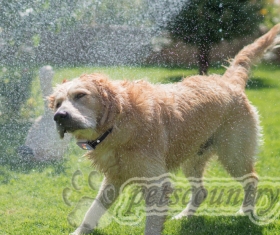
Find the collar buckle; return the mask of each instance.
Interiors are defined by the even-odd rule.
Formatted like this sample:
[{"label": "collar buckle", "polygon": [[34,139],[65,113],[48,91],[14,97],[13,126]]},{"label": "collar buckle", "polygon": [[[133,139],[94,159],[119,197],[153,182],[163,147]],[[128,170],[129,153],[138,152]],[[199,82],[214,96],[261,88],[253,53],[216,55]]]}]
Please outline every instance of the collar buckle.
[{"label": "collar buckle", "polygon": [[81,148],[84,150],[94,150],[97,146],[99,144],[112,132],[113,128],[113,127],[111,128],[104,133],[95,140],[91,141],[85,140],[78,140],[76,144]]}]

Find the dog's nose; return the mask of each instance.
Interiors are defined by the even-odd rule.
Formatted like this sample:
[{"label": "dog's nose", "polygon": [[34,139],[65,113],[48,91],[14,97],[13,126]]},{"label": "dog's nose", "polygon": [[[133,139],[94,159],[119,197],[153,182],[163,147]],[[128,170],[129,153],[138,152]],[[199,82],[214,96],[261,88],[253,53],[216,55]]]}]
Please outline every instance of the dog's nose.
[{"label": "dog's nose", "polygon": [[59,122],[65,120],[69,118],[69,114],[65,111],[58,111],[60,112],[56,112],[54,116],[54,121]]}]

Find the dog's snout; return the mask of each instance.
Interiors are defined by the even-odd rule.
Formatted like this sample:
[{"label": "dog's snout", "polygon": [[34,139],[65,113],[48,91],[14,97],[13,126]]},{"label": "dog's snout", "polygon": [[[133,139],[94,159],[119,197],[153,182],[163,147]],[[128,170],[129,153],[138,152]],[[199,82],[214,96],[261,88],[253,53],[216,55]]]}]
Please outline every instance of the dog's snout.
[{"label": "dog's snout", "polygon": [[69,114],[65,111],[58,111],[60,112],[56,112],[54,116],[54,121],[58,122],[62,122],[61,121],[69,119]]}]

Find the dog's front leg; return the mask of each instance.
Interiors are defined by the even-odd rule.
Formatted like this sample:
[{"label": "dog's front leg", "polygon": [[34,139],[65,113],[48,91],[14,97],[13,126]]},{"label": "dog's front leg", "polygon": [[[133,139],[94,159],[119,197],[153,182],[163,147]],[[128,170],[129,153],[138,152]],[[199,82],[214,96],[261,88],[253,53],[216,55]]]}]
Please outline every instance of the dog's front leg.
[{"label": "dog's front leg", "polygon": [[71,235],[77,235],[88,234],[92,232],[95,227],[96,227],[98,222],[101,217],[113,203],[116,199],[119,193],[119,186],[116,185],[118,184],[113,184],[110,182],[105,178],[103,181],[96,198],[87,212],[81,224]]},{"label": "dog's front leg", "polygon": [[70,234],[72,235],[78,235],[87,234],[91,233],[96,226],[98,222],[101,217],[106,211],[106,209],[98,199],[96,198],[93,202],[91,206],[87,212],[84,218],[82,224],[75,230],[76,231]]}]

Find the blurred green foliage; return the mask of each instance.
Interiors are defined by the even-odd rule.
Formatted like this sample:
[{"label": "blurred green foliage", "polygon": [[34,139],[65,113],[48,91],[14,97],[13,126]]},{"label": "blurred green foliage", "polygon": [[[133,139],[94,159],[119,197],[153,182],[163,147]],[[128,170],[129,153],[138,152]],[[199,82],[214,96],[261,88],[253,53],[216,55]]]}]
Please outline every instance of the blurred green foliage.
[{"label": "blurred green foliage", "polygon": [[259,29],[259,25],[262,21],[264,17],[261,11],[265,5],[263,0],[191,0],[186,2],[180,12],[168,21],[166,28],[174,38],[181,40],[185,43],[195,45],[198,49],[198,61],[200,74],[206,74],[209,66],[209,55],[212,45],[218,43],[224,40],[230,40],[251,35]]}]

